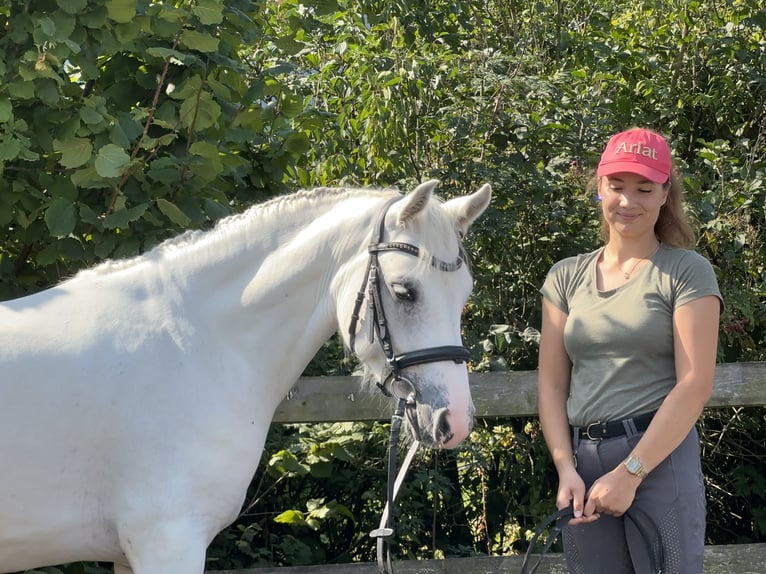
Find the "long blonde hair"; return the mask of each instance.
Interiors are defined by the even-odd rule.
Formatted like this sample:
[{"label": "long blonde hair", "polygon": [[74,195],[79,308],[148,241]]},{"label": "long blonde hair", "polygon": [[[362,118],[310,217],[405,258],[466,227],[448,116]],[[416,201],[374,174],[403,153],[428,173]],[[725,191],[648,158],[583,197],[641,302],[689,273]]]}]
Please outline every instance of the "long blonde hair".
[{"label": "long blonde hair", "polygon": [[[669,188],[667,199],[665,203],[661,208],[654,229],[657,239],[668,246],[690,249],[694,248],[696,244],[696,235],[690,224],[683,205],[683,187],[680,176],[675,169],[672,169],[670,178],[665,185]],[[601,212],[601,222],[600,235],[606,244],[609,239],[609,227]],[[598,189],[600,178],[595,176],[588,187],[593,191]]]}]

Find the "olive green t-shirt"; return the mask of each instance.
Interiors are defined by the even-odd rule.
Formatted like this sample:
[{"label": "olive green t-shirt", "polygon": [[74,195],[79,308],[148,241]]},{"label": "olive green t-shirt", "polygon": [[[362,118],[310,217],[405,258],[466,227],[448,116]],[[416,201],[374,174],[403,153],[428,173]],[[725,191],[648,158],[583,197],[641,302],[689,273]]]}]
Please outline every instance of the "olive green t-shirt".
[{"label": "olive green t-shirt", "polygon": [[565,259],[555,264],[548,273],[541,291],[542,295],[567,315],[564,333],[564,344],[572,365],[567,411],[570,424],[583,426],[592,422],[618,420],[657,409],[676,382],[673,337],[673,313],[676,308],[701,297],[712,295],[721,298],[715,274],[709,261],[694,251],[661,245],[657,252],[642,265],[630,281],[614,289],[601,292],[597,289],[596,266],[603,247],[593,252]]}]

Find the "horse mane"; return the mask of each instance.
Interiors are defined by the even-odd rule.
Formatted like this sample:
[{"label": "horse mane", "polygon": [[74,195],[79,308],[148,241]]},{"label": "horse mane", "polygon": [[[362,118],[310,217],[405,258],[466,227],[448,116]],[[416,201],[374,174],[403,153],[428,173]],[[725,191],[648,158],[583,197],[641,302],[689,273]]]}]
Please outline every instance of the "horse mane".
[{"label": "horse mane", "polygon": [[220,219],[209,229],[188,230],[178,235],[165,240],[144,253],[123,259],[107,260],[89,269],[84,270],[79,273],[104,275],[129,269],[149,260],[161,260],[198,245],[215,240],[221,236],[235,233],[245,227],[251,227],[259,222],[271,219],[288,211],[297,209],[307,203],[317,204],[327,200],[330,205],[351,196],[358,197],[363,195],[387,197],[400,192],[391,188],[384,189],[343,187],[318,187],[310,189],[305,189],[272,198],[264,202],[253,205],[241,212],[232,214]]},{"label": "horse mane", "polygon": [[[282,195],[252,206],[239,213],[232,214],[217,221],[212,228],[205,230],[190,230],[165,240],[145,253],[129,258],[105,261],[79,273],[103,275],[133,268],[143,263],[171,258],[196,246],[204,245],[214,241],[225,235],[234,234],[244,228],[253,228],[267,220],[272,221],[278,216],[299,209],[308,203],[316,205],[325,202],[331,205],[350,197],[370,196],[386,198],[402,192],[394,188],[317,187]],[[455,231],[449,218],[439,214],[440,200],[434,196],[425,209],[425,217],[418,217],[411,223],[413,232],[420,236],[420,265],[430,265],[431,254],[445,253],[449,249],[448,238],[455,235]]]}]

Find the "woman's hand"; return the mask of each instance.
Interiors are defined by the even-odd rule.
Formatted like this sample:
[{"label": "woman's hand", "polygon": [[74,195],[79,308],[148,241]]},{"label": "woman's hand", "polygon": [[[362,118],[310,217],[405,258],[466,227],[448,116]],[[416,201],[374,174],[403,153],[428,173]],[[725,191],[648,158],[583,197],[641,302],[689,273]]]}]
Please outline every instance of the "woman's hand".
[{"label": "woman's hand", "polygon": [[573,466],[572,468],[559,475],[559,486],[556,501],[557,508],[560,510],[572,505],[575,518],[568,523],[571,525],[592,522],[600,518],[597,513],[593,513],[589,516],[584,516],[585,494],[585,483],[577,472]]},{"label": "woman's hand", "polygon": [[623,515],[633,503],[636,491],[641,482],[641,478],[629,473],[621,463],[615,469],[596,480],[588,492],[583,511],[583,515],[587,517],[603,513],[618,517]]}]

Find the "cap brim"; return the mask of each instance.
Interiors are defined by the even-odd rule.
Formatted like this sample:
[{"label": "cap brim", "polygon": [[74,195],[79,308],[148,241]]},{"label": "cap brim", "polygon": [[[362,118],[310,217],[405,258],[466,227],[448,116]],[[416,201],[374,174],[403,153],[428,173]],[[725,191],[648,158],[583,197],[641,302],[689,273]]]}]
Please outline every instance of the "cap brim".
[{"label": "cap brim", "polygon": [[617,162],[611,162],[605,165],[599,165],[597,172],[597,176],[610,176],[619,173],[633,173],[644,177],[653,182],[663,184],[667,182],[670,175],[641,163],[629,161],[619,161]]}]

